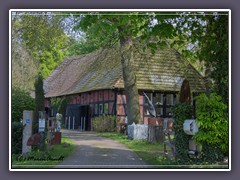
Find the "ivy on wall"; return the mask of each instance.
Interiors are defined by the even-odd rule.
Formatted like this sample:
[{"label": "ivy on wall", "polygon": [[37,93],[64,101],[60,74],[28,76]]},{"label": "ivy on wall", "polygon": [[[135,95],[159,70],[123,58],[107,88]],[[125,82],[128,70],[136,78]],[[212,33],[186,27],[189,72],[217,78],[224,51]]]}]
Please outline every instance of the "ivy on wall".
[{"label": "ivy on wall", "polygon": [[173,118],[175,119],[175,123],[174,124],[173,129],[175,132],[175,136],[174,141],[175,145],[176,159],[179,163],[182,163],[187,164],[190,160],[188,153],[189,141],[192,137],[191,135],[187,135],[183,130],[183,125],[185,120],[187,119],[191,119],[193,114],[193,110],[191,105],[184,103],[180,104],[178,104],[174,107],[173,112]]}]

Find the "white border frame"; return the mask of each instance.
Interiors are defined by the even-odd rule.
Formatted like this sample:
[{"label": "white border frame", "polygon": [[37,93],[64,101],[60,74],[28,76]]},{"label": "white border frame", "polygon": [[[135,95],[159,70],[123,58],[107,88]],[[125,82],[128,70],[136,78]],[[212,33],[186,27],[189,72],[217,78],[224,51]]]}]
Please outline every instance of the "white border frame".
[{"label": "white border frame", "polygon": [[[229,9],[10,9],[9,12],[9,170],[12,171],[231,171],[231,10]],[[105,12],[115,11],[116,12],[125,12],[123,11],[130,12],[128,11],[135,12],[139,11],[146,12],[185,12],[183,11],[190,12],[211,12],[215,11],[222,12],[228,12],[229,14],[229,69],[229,163],[228,161],[229,169],[12,169],[11,164],[11,87],[11,71],[12,73],[11,62],[11,22],[12,12],[21,12],[19,11],[30,12],[35,12],[39,11],[44,12],[60,12],[58,11],[66,12],[71,12],[76,11],[87,12],[91,11],[100,12],[106,11]]]}]

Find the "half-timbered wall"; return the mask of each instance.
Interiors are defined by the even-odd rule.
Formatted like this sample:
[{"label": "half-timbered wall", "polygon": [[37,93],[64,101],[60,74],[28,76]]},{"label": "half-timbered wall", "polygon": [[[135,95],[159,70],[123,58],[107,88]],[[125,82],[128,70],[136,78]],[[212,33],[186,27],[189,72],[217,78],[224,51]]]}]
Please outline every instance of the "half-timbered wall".
[{"label": "half-timbered wall", "polygon": [[[100,90],[98,91],[94,91],[72,95],[70,99],[71,99],[70,103],[67,108],[66,117],[67,117],[65,121],[66,127],[70,128],[71,129],[82,129],[81,120],[83,113],[86,120],[87,118],[88,120],[88,127],[85,128],[85,130],[91,130],[91,118],[104,114],[109,115],[115,115],[116,113],[115,96],[115,92],[111,90]],[[84,114],[85,112],[82,111],[87,111],[87,114]],[[74,119],[74,124],[73,122]]]},{"label": "half-timbered wall", "polygon": [[[152,103],[153,104],[156,111],[156,117],[157,115],[156,122],[159,124],[162,118],[168,117],[172,117],[174,105],[178,103],[179,95],[178,93],[174,92],[145,92],[149,99]],[[148,106],[149,106],[147,98],[142,94],[144,93],[140,91],[139,94],[139,100],[141,119],[141,124],[149,124],[149,122],[152,118],[152,117],[148,110]],[[117,95],[117,115],[121,121],[121,122],[125,122],[126,112],[126,97],[124,92],[118,92]]]},{"label": "half-timbered wall", "polygon": [[[97,90],[99,91],[94,91],[72,95],[70,97],[71,100],[67,108],[65,120],[65,127],[72,129],[81,129],[82,125],[81,118],[85,117],[86,121],[88,122],[84,124],[85,130],[91,130],[91,118],[104,114],[111,115],[117,115],[118,119],[120,119],[120,122],[126,122],[127,124],[126,118],[127,114],[126,107],[127,109],[126,97],[124,91],[102,90]],[[179,95],[174,92],[145,92],[148,97],[153,104],[155,108],[157,117],[154,121],[155,121],[159,124],[162,118],[168,117],[172,117],[172,110],[175,104],[178,103]],[[141,90],[139,93],[139,101],[141,118],[140,123],[147,124],[151,124],[150,121],[153,121],[151,115],[148,110],[148,106],[149,106],[147,98],[146,98]],[[45,104],[48,108],[50,105],[46,100]]]}]

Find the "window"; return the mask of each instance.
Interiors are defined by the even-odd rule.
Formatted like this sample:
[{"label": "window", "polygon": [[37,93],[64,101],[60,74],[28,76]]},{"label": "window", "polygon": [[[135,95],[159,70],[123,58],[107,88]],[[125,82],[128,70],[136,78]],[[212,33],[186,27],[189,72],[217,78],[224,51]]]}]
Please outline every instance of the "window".
[{"label": "window", "polygon": [[104,103],[104,112],[105,114],[109,114],[108,111],[108,103]]},{"label": "window", "polygon": [[157,117],[158,116],[162,116],[163,114],[163,107],[157,107],[159,106],[155,107]]},{"label": "window", "polygon": [[99,113],[100,115],[103,114],[103,104],[99,104]]},{"label": "window", "polygon": [[145,92],[146,96],[144,94],[144,115],[150,115],[149,110],[148,112],[149,106],[149,99],[153,104],[152,99],[152,93],[146,93]]},{"label": "window", "polygon": [[156,92],[155,101],[155,105],[158,106],[159,106],[163,105],[163,94],[157,93]]},{"label": "window", "polygon": [[98,104],[95,104],[94,110],[94,114],[97,115],[98,115]]},{"label": "window", "polygon": [[176,94],[175,104],[179,104],[179,99],[180,95],[178,94]]},{"label": "window", "polygon": [[178,101],[176,94],[172,94],[156,93],[147,93],[145,94],[149,97],[148,98],[144,96],[144,115],[146,116],[150,116],[149,110],[149,106],[148,99],[152,102],[155,108],[156,114],[157,117],[161,116],[165,117],[166,116],[172,116],[172,113],[173,107]]},{"label": "window", "polygon": [[170,105],[170,106],[174,105],[174,100],[173,102],[174,98],[173,94],[166,94],[166,105]]},{"label": "window", "polygon": [[172,114],[172,107],[167,107],[166,110],[166,115],[171,116]]},{"label": "window", "polygon": [[163,94],[159,93],[156,93],[155,95],[154,106],[155,104],[156,115],[159,116],[163,115]]}]

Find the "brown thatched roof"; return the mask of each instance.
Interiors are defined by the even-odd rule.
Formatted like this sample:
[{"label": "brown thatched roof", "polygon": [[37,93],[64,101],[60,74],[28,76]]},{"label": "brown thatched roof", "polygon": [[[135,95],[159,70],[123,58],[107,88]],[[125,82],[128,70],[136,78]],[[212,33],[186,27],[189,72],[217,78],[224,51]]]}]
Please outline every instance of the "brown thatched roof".
[{"label": "brown thatched roof", "polygon": [[[122,73],[122,69],[120,57],[118,51],[113,48],[108,50],[98,51],[85,55],[74,57],[70,57],[63,61],[44,82],[45,90],[45,97],[52,97],[73,94],[95,90],[118,88],[124,88]],[[204,91],[204,82],[201,76],[188,62],[182,59],[180,55],[176,50],[166,47],[165,49],[159,50],[153,55],[150,53],[140,53],[137,51],[134,52],[134,65],[137,77],[137,83],[138,89],[160,91],[179,91],[184,78],[188,78],[192,92]]]}]

